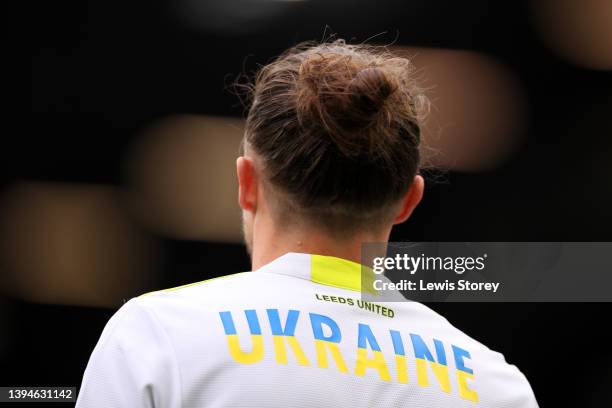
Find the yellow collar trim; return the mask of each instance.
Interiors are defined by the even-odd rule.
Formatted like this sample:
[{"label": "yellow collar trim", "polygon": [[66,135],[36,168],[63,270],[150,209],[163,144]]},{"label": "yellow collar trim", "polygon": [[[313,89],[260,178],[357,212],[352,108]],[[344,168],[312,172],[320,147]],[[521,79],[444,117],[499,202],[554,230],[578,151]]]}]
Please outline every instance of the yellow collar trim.
[{"label": "yellow collar trim", "polygon": [[371,268],[355,262],[337,257],[312,254],[311,257],[311,281],[321,284],[356,291],[360,291],[376,292],[372,284],[374,280],[374,274]]}]

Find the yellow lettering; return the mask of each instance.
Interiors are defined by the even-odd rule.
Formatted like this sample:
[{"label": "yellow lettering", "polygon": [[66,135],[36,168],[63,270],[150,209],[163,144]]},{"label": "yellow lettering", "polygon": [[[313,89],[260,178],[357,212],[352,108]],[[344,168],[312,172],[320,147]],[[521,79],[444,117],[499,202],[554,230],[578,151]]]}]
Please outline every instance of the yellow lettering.
[{"label": "yellow lettering", "polygon": [[252,350],[249,352],[243,352],[239,344],[238,336],[234,334],[235,335],[226,335],[229,349],[231,355],[234,359],[236,361],[243,364],[252,364],[258,362],[264,358],[264,350],[263,339],[261,335],[251,335],[253,346]]},{"label": "yellow lettering", "polygon": [[310,365],[309,361],[295,336],[273,336],[273,340],[275,352],[276,359],[277,363],[282,364],[288,364],[287,352],[285,344],[285,339],[295,356],[299,364],[303,366],[308,366]]},{"label": "yellow lettering", "polygon": [[358,348],[357,353],[357,358],[355,371],[355,375],[364,376],[367,368],[371,368],[376,369],[379,373],[381,379],[385,381],[390,381],[390,374],[385,361],[384,356],[381,352],[373,350],[373,358],[369,359],[367,355],[367,350],[363,348]]},{"label": "yellow lettering", "polygon": [[337,344],[332,342],[321,340],[315,340],[316,353],[317,357],[317,363],[319,367],[324,368],[328,368],[327,349],[330,352],[340,372],[344,373],[348,373],[348,369],[339,349]]}]

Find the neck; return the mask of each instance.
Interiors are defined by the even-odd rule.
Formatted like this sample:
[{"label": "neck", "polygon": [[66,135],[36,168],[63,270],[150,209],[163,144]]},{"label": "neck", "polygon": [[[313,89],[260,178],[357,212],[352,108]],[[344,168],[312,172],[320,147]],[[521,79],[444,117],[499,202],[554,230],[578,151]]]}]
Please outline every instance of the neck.
[{"label": "neck", "polygon": [[362,242],[388,242],[390,230],[377,233],[360,232],[342,240],[333,238],[321,231],[307,228],[294,229],[290,231],[272,228],[267,231],[258,231],[253,241],[252,256],[252,270],[256,270],[283,255],[290,252],[305,253],[332,256],[349,260],[361,264],[361,258]]}]

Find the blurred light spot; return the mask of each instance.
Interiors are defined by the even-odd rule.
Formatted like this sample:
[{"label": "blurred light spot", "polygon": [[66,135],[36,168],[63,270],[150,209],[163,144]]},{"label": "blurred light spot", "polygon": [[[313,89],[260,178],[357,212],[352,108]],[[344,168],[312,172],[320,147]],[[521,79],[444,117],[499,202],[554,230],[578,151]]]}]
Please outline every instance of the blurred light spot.
[{"label": "blurred light spot", "polygon": [[612,1],[608,0],[538,0],[533,2],[533,12],[535,23],[543,39],[548,45],[552,49],[564,58],[577,65],[595,69],[612,70]]},{"label": "blurred light spot", "polygon": [[241,214],[237,201],[237,184],[235,172],[235,161],[239,154],[239,147],[243,132],[243,120],[189,115],[177,115],[160,120],[143,131],[127,160],[127,175],[132,206],[135,216],[150,228],[163,235],[176,238],[225,242],[242,242]]},{"label": "blurred light spot", "polygon": [[230,34],[234,35],[251,33],[255,30],[260,29],[289,10],[293,3],[301,3],[300,1],[248,0],[178,0],[172,4],[179,19],[187,26],[193,29],[224,34]]},{"label": "blurred light spot", "polygon": [[422,134],[422,153],[425,166],[433,166],[462,171],[478,171],[487,170],[503,164],[516,149],[522,136],[525,122],[525,99],[520,82],[514,74],[503,65],[490,58],[473,52],[437,49],[393,47],[393,51],[401,56],[409,58],[416,67],[415,79],[421,87],[425,88],[425,93],[431,101],[431,110],[424,123]]},{"label": "blurred light spot", "polygon": [[142,293],[152,287],[154,277],[149,274],[153,253],[152,243],[130,222],[118,191],[112,187],[72,184],[25,182],[14,186],[3,195],[0,204],[0,251],[4,272],[0,280],[1,291],[17,297],[36,302],[98,306],[114,306],[120,304],[122,300]]},{"label": "blurred light spot", "polygon": [[[0,359],[7,355],[9,351],[9,346],[11,341],[10,336],[14,334],[7,328],[11,328],[10,311],[10,304],[4,299],[0,296]],[[2,281],[0,278],[0,285]]]}]

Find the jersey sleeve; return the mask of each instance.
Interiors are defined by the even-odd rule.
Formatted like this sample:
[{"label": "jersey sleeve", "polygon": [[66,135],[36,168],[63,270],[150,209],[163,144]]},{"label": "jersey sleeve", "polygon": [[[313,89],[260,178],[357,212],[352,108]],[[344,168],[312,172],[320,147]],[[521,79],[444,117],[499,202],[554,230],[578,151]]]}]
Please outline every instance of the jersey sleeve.
[{"label": "jersey sleeve", "polygon": [[540,408],[537,401],[533,390],[529,382],[525,376],[521,371],[516,368],[523,382],[524,394],[525,395],[523,403],[520,406],[527,408]]},{"label": "jersey sleeve", "polygon": [[136,297],[123,305],[108,322],[89,360],[83,379],[76,404],[76,408],[96,408],[101,407],[128,408],[179,408],[181,403],[180,377],[172,345],[164,329],[159,323],[152,311],[147,310]]},{"label": "jersey sleeve", "polygon": [[491,406],[499,407],[518,408],[539,408],[534,392],[529,382],[524,374],[515,365],[507,363],[505,358],[501,353],[494,352],[495,360],[496,363],[484,370],[482,377],[490,394]]}]

